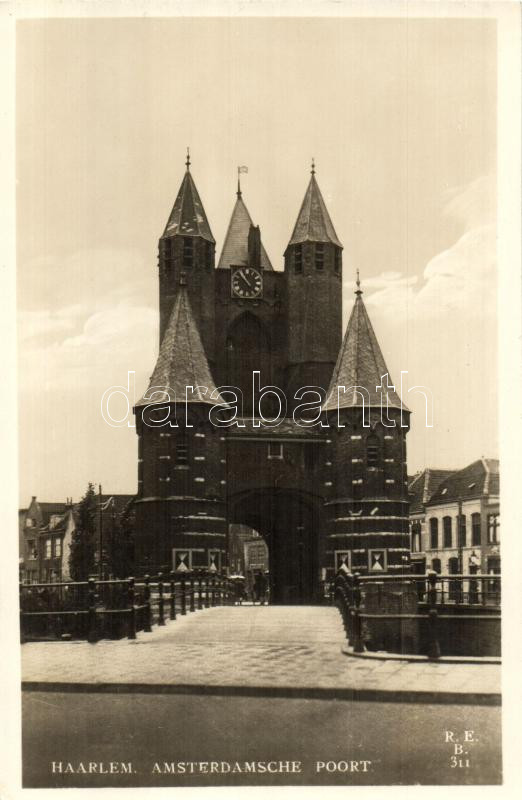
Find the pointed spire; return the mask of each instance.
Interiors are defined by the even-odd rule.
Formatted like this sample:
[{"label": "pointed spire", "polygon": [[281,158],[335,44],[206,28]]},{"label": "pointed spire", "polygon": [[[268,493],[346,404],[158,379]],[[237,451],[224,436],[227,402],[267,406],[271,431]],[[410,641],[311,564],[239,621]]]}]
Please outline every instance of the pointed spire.
[{"label": "pointed spire", "polygon": [[[211,373],[196,323],[193,316],[187,291],[185,273],[180,275],[180,286],[161,345],[155,368],[151,377],[148,390],[135,406],[140,407],[151,404],[164,404],[169,401],[168,389],[176,396],[169,399],[183,405],[187,395],[187,403],[224,404],[223,399],[218,395],[215,383]],[[207,388],[207,392],[195,391],[198,386]],[[187,386],[194,387],[194,392],[187,393]],[[214,390],[217,394],[211,399]]]},{"label": "pointed spire", "polygon": [[[228,268],[232,266],[248,266],[248,243],[250,230],[253,225],[253,221],[243,200],[239,187],[239,172],[238,175],[238,193],[225,238],[222,251],[219,259],[218,268]],[[260,263],[263,270],[273,270],[272,266],[264,247],[261,242]]]},{"label": "pointed spire", "polygon": [[306,241],[332,243],[338,247],[342,247],[336,233],[315,177],[315,162],[312,158],[311,173],[311,178],[290,240],[288,246],[302,243]]},{"label": "pointed spire", "polygon": [[[323,410],[335,410],[338,406],[342,408],[362,406],[362,396],[354,391],[348,392],[349,387],[359,386],[367,389],[370,399],[370,407],[380,407],[382,392],[375,390],[381,383],[382,376],[388,373],[388,386],[393,384],[363,301],[358,276],[355,301],[331,380]],[[394,390],[388,389],[388,403],[390,407],[408,409]],[[344,386],[347,392],[338,394],[338,386]]]},{"label": "pointed spire", "polygon": [[186,171],[162,237],[171,237],[176,235],[189,236],[198,236],[211,242],[215,243],[204,209],[190,170],[190,158],[189,149],[187,147]]}]

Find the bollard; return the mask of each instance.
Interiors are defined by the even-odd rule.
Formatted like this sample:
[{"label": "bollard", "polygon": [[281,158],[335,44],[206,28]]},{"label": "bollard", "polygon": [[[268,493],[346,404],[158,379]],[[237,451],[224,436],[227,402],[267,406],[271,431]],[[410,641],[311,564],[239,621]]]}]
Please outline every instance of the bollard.
[{"label": "bollard", "polygon": [[362,653],[364,649],[362,641],[361,618],[359,609],[356,606],[353,610],[352,622],[353,632],[353,653]]},{"label": "bollard", "polygon": [[159,593],[158,602],[158,626],[165,626],[164,611],[164,606],[163,583],[163,576],[161,572],[158,575],[158,595]]},{"label": "bollard", "polygon": [[182,615],[186,615],[186,586],[185,579],[182,575],[181,580],[181,613]]},{"label": "bollard", "polygon": [[176,620],[175,595],[175,575],[173,571],[171,571],[170,574],[170,620]]},{"label": "bollard", "polygon": [[127,637],[130,641],[136,639],[136,617],[135,594],[135,585],[134,578],[130,577],[128,580],[128,588],[127,592],[129,608],[128,619],[128,628]]},{"label": "bollard", "polygon": [[87,596],[88,608],[88,643],[96,643],[97,639],[96,624],[96,587],[94,578],[89,578],[88,583],[88,592]]},{"label": "bollard", "polygon": [[190,579],[190,605],[189,609],[191,613],[195,611],[195,585],[193,576],[191,576]]},{"label": "bollard", "polygon": [[151,605],[150,576],[145,574],[144,579],[144,585],[145,613],[144,628],[144,632],[151,632],[151,625],[152,618]]}]

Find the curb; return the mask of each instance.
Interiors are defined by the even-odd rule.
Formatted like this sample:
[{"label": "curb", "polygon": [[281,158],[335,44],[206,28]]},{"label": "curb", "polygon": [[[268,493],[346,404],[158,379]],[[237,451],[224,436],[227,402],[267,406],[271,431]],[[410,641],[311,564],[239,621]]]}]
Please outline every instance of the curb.
[{"label": "curb", "polygon": [[364,651],[360,653],[354,652],[353,648],[348,646],[342,646],[341,650],[344,655],[353,658],[370,660],[391,661],[397,661],[405,663],[415,663],[436,664],[440,663],[453,664],[479,665],[483,664],[500,666],[502,662],[501,658],[492,656],[478,657],[454,656],[441,656],[436,659],[432,659],[426,656],[414,654],[405,654],[391,653],[383,651]]},{"label": "curb", "polygon": [[372,702],[407,703],[501,706],[501,697],[500,693],[416,690],[397,690],[341,687],[337,688],[323,687],[304,687],[186,684],[97,683],[83,683],[31,681],[23,681],[21,685],[22,691],[33,692],[139,694],[155,694],[254,697],[297,699],[341,700]]}]

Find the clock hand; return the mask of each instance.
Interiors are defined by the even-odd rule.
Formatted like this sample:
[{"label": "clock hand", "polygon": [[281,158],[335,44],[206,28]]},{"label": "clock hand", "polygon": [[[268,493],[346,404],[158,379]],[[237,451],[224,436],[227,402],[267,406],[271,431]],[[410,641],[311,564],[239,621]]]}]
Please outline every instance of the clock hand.
[{"label": "clock hand", "polygon": [[242,278],[247,287],[247,288],[251,290],[253,287],[252,285],[247,278],[244,272],[244,270],[239,270],[239,274]]}]

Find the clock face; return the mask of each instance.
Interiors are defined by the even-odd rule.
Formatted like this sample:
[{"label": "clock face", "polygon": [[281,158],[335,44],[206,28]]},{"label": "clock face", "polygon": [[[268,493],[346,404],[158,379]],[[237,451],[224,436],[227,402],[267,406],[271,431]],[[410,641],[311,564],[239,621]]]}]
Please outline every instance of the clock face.
[{"label": "clock face", "polygon": [[236,269],[232,274],[232,294],[237,297],[244,299],[249,299],[256,298],[261,296],[263,286],[262,275],[258,270],[252,267],[242,267]]}]

